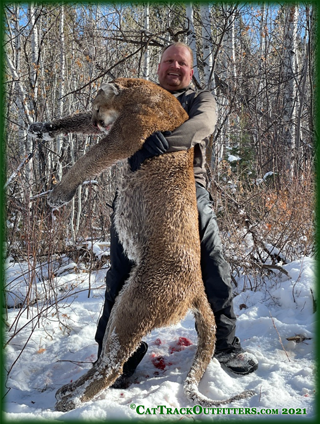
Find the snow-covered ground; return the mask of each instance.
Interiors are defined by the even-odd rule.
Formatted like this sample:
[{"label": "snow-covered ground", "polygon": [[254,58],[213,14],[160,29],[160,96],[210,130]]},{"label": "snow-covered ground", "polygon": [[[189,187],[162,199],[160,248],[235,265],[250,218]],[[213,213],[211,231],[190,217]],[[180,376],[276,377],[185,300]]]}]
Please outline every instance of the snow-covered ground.
[{"label": "snow-covered ground", "polygon": [[[45,419],[62,421],[75,420],[168,420],[192,419],[197,420],[302,419],[315,418],[315,319],[313,298],[315,279],[315,263],[313,259],[307,257],[283,266],[289,275],[278,271],[255,291],[243,288],[243,281],[238,281],[237,295],[234,300],[235,311],[238,317],[237,332],[245,349],[255,355],[259,361],[259,368],[255,373],[242,377],[234,375],[222,367],[216,359],[212,360],[200,385],[200,391],[211,399],[223,399],[247,389],[255,390],[256,395],[249,399],[241,400],[220,409],[195,408],[183,394],[183,383],[195,352],[197,340],[193,318],[190,312],[180,324],[155,330],[145,338],[150,348],[133,377],[131,386],[125,390],[107,389],[94,400],[84,404],[75,410],[65,413],[55,411],[55,391],[64,384],[78,378],[96,359],[97,345],[94,338],[97,323],[103,303],[105,269],[92,273],[90,279],[91,292],[88,298],[89,276],[69,262],[60,264],[60,273],[55,279],[55,288],[69,286],[71,293],[67,297],[66,292],[57,291],[67,299],[60,302],[58,312],[52,307],[37,325],[37,319],[32,320],[45,305],[44,282],[46,278],[46,271],[36,275],[38,302],[20,317],[18,323],[12,326],[8,336],[17,333],[6,349],[8,371],[25,345],[33,327],[32,335],[18,360],[11,369],[8,381],[4,417],[8,420],[30,420],[34,422]],[[17,265],[7,261],[7,279],[11,292],[7,302],[18,303],[19,292],[22,300],[26,292],[26,276],[21,276],[23,269],[27,272],[27,264]],[[21,309],[8,309],[8,325],[13,325]],[[72,294],[82,289],[80,293]]]}]

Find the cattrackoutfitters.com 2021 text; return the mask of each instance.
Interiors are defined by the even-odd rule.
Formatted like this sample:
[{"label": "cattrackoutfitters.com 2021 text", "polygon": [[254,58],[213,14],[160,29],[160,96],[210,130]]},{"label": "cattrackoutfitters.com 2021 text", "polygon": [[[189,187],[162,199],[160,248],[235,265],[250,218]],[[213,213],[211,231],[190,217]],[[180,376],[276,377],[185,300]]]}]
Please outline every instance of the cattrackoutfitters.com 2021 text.
[{"label": "cattrackoutfitters.com 2021 text", "polygon": [[202,415],[200,414],[209,415],[306,415],[307,413],[306,408],[284,408],[278,409],[264,408],[258,409],[254,407],[250,408],[237,408],[229,407],[225,408],[211,407],[204,407],[197,405],[190,407],[174,408],[163,405],[159,405],[155,407],[148,408],[143,405],[130,404],[130,408],[136,410],[137,415],[158,415],[156,414],[165,415]]}]

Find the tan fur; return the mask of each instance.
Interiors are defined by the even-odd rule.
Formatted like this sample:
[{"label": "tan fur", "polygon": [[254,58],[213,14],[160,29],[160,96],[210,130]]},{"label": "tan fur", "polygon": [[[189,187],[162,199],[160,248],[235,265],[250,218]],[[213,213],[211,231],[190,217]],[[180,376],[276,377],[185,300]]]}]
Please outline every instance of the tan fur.
[{"label": "tan fur", "polygon": [[[185,383],[185,394],[200,405],[215,406],[251,395],[253,392],[246,392],[225,401],[212,401],[199,393],[197,387],[213,355],[215,342],[215,323],[213,314],[205,294],[200,265],[200,244],[198,226],[198,216],[193,168],[193,150],[192,150],[165,154],[148,160],[134,174],[127,168],[124,173],[116,203],[115,216],[116,229],[128,255],[136,264],[115,302],[107,327],[101,356],[94,366],[78,380],[59,389],[56,395],[57,400],[56,409],[62,411],[70,410],[84,402],[90,400],[113,383],[121,374],[124,363],[138,347],[143,337],[153,329],[179,322],[191,308],[194,313],[198,334],[198,347],[194,361]],[[51,194],[50,205],[59,206],[72,198],[76,188],[82,181],[102,171],[118,160],[128,158],[141,147],[146,137],[156,131],[172,130],[180,125],[188,118],[178,101],[170,93],[147,81],[136,79],[118,79],[99,92],[93,104],[93,124],[105,129],[111,120],[117,117],[108,135],[94,148],[75,164]]]}]

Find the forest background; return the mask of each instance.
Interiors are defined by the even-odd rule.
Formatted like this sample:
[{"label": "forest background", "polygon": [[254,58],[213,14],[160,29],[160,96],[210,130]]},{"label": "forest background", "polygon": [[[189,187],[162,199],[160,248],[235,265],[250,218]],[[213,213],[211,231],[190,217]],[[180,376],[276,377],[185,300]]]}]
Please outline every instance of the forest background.
[{"label": "forest background", "polygon": [[[233,283],[237,288],[237,276],[245,276],[245,286],[255,291],[272,272],[285,272],[282,266],[301,257],[315,255],[315,204],[316,24],[316,10],[312,4],[268,4],[234,3],[191,4],[177,3],[123,4],[101,3],[28,4],[6,3],[4,7],[5,55],[4,94],[5,144],[2,148],[6,158],[5,177],[5,257],[12,262],[26,262],[25,274],[26,288],[24,296],[15,307],[21,307],[21,314],[37,303],[39,281],[43,281],[46,302],[39,304],[37,323],[55,307],[62,289],[56,286],[57,267],[67,255],[82,273],[108,268],[108,244],[111,207],[122,165],[117,164],[93,180],[83,184],[70,204],[58,210],[52,210],[46,203],[46,194],[70,167],[98,141],[97,136],[61,135],[53,141],[35,140],[28,136],[27,126],[34,122],[43,122],[91,109],[91,103],[101,84],[118,77],[144,78],[157,83],[157,68],[162,48],[172,41],[186,41],[194,51],[194,71],[193,86],[197,89],[209,89],[217,99],[218,122],[209,142],[207,153],[209,188],[212,195],[227,258],[231,266]],[[96,242],[107,254],[96,256],[94,247]],[[5,286],[5,300],[12,287]]]}]

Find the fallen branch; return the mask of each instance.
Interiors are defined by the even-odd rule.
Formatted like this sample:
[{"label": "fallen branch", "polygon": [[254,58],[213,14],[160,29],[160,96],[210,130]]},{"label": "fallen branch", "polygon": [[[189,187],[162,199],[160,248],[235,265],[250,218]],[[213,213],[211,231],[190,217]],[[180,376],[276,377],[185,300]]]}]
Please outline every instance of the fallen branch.
[{"label": "fallen branch", "polygon": [[261,267],[262,268],[271,269],[275,269],[283,273],[287,276],[290,277],[289,273],[283,268],[282,267],[278,265],[268,264],[264,264],[260,265]]}]

